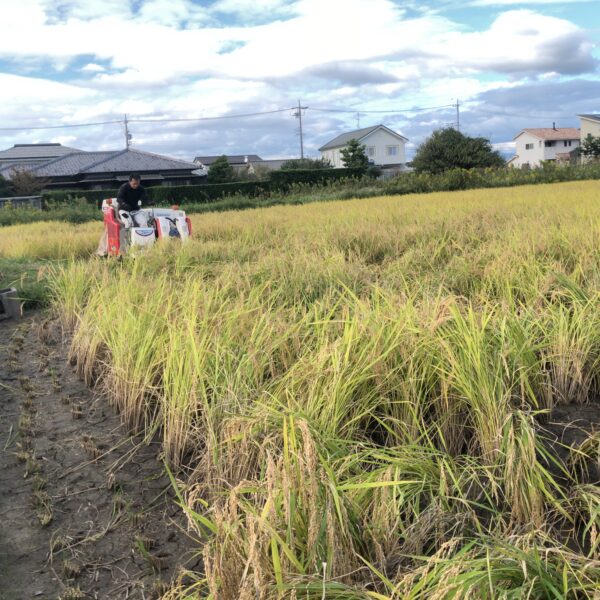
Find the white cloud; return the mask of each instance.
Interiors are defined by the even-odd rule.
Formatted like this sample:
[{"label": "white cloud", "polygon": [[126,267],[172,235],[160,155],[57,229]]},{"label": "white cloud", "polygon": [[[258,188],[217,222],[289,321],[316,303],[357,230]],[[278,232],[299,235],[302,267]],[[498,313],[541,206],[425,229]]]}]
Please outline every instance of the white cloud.
[{"label": "white cloud", "polygon": [[104,72],[106,69],[102,66],[95,63],[89,63],[87,64],[81,68],[81,71],[86,72],[94,72],[92,73]]},{"label": "white cloud", "polygon": [[[567,20],[546,16],[530,10],[513,10],[501,13],[482,31],[471,31],[460,23],[430,12],[412,19],[391,0],[222,0],[204,8],[191,0],[145,0],[141,2],[20,0],[0,19],[0,57],[39,73],[42,65],[51,65],[47,79],[0,75],[0,99],[8,103],[5,119],[33,122],[104,120],[108,115],[205,116],[281,108],[295,103],[298,97],[315,106],[349,106],[371,108],[448,104],[458,97],[464,101],[486,91],[514,84],[525,76],[553,79],[592,68],[592,45],[585,32]],[[196,139],[233,146],[237,140],[292,140],[281,147],[293,150],[295,121],[287,115],[267,122],[282,127],[281,135],[267,132],[263,120],[195,125],[193,131],[213,133]],[[168,147],[198,142],[186,141],[185,125],[135,125],[138,139]],[[328,131],[344,122],[341,118],[327,122]],[[60,79],[71,83],[52,82],[61,67]],[[246,26],[228,26],[230,22],[244,22]],[[496,4],[510,4],[513,0],[498,0]]]},{"label": "white cloud", "polygon": [[578,27],[566,20],[542,15],[529,10],[516,10],[502,13],[486,31],[472,33],[452,32],[443,38],[434,41],[431,47],[439,56],[446,56],[454,62],[458,62],[464,67],[471,67],[479,70],[490,69],[502,72],[520,74],[526,72],[542,74],[546,72],[575,72],[592,67],[591,53],[593,46],[584,33]]},{"label": "white cloud", "polygon": [[[93,95],[93,92],[73,85],[36,78],[0,73],[0,102],[4,111],[8,105],[15,105],[24,107],[24,114],[27,115],[25,107],[30,104],[49,102],[63,101],[68,98],[72,102],[84,101]],[[26,103],[22,102],[25,98]]]},{"label": "white cloud", "polygon": [[487,7],[523,5],[544,5],[559,4],[564,5],[588,2],[591,0],[472,0],[466,4],[468,6]]}]

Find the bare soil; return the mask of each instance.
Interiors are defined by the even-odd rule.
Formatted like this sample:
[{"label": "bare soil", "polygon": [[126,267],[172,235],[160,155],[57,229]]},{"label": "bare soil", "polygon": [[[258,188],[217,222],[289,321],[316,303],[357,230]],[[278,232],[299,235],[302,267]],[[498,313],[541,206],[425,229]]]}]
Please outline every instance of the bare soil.
[{"label": "bare soil", "polygon": [[128,434],[111,408],[80,381],[66,359],[66,347],[57,334],[41,328],[42,314],[16,321],[0,320],[0,600],[55,599],[59,598],[136,599],[158,598],[172,578],[179,576],[182,567],[201,570],[197,541],[187,534],[181,509],[175,504],[174,491],[158,457],[159,442],[147,443]]}]

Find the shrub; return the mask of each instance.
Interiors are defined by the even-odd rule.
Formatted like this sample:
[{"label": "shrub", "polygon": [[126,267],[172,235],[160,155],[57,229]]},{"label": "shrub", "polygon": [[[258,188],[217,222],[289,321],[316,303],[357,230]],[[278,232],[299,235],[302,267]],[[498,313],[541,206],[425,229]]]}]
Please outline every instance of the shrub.
[{"label": "shrub", "polygon": [[357,178],[361,177],[362,173],[361,169],[340,168],[338,169],[305,169],[272,171],[270,174],[270,180],[274,190],[283,191],[288,191],[293,184],[324,184],[329,182]]}]

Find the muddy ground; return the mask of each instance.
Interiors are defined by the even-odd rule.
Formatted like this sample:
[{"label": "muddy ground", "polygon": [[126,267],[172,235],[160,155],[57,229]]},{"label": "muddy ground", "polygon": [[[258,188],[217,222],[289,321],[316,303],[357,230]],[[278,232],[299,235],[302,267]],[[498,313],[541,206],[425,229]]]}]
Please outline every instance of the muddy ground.
[{"label": "muddy ground", "polygon": [[49,336],[47,327],[40,339],[42,314],[19,321],[0,320],[0,600],[99,598],[142,599],[158,598],[172,579],[180,576],[182,567],[202,570],[198,553],[199,544],[188,535],[182,511],[176,506],[170,482],[157,458],[159,448],[158,441],[149,444],[128,435],[113,410],[79,380],[65,358],[67,350],[56,329]]},{"label": "muddy ground", "polygon": [[[40,314],[18,321],[0,320],[0,600],[58,599],[158,599],[170,581],[181,576],[182,569],[203,570],[199,554],[200,543],[187,534],[184,516],[176,505],[173,490],[158,458],[159,441],[148,444],[128,434],[104,398],[96,396],[76,375],[66,359],[67,349],[55,325],[43,327],[44,316]],[[543,427],[553,453],[566,461],[569,455],[568,446],[579,446],[594,430],[600,429],[600,400],[587,404],[558,406]],[[588,479],[593,482],[600,480],[600,469],[591,465]]]}]

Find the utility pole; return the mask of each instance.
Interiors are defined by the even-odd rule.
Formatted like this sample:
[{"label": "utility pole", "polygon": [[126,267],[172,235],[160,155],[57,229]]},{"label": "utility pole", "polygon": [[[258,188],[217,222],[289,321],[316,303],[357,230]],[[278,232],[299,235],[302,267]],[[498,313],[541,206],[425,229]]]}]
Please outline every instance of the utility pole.
[{"label": "utility pole", "polygon": [[297,110],[293,114],[293,116],[299,119],[299,127],[300,141],[301,159],[305,158],[304,157],[303,142],[303,137],[302,114],[302,110],[309,108],[306,106],[301,106],[300,100],[298,100],[298,106]]},{"label": "utility pole", "polygon": [[125,140],[126,142],[126,149],[128,150],[130,146],[130,142],[132,137],[128,129],[128,121],[126,113],[124,116]]},{"label": "utility pole", "polygon": [[360,112],[358,112],[356,113],[357,125],[357,129],[361,128],[360,127]]},{"label": "utility pole", "polygon": [[456,128],[460,133],[460,117],[459,108],[460,104],[458,98],[456,101]]}]

